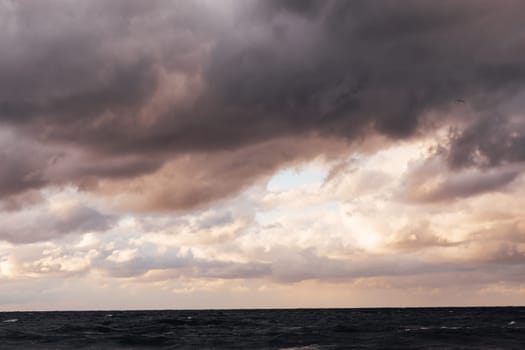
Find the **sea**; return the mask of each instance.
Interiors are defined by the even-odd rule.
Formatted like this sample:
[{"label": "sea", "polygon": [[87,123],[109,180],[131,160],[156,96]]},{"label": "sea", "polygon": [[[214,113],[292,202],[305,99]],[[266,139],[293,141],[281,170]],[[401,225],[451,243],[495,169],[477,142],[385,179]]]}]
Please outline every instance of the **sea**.
[{"label": "sea", "polygon": [[514,307],[494,308],[411,308],[337,309],[268,309],[246,310],[210,310],[110,311],[28,312],[0,312],[0,349],[290,349],[314,350],[320,349],[525,349],[525,308]]}]

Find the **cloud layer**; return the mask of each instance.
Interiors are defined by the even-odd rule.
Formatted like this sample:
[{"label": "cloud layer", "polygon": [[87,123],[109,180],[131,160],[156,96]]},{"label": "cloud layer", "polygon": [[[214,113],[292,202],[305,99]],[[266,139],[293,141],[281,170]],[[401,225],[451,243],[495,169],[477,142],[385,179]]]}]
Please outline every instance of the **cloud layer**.
[{"label": "cloud layer", "polygon": [[[520,2],[509,0],[506,5],[487,1],[454,2],[410,1],[402,4],[334,1],[297,3],[293,1],[227,3],[220,5],[205,1],[172,3],[162,2],[96,1],[81,5],[56,0],[44,5],[2,1],[3,30],[0,41],[6,52],[0,63],[0,122],[18,138],[30,139],[39,152],[9,150],[6,156],[12,162],[0,185],[3,196],[48,185],[74,183],[80,185],[115,178],[127,180],[157,172],[182,158],[195,159],[194,166],[201,166],[202,154],[223,166],[234,166],[239,151],[254,159],[260,157],[258,144],[302,137],[334,138],[357,143],[377,132],[393,139],[420,135],[430,128],[451,122],[461,128],[450,140],[450,161],[454,166],[477,165],[489,166],[523,160],[523,124],[517,114],[522,108],[519,97],[525,77],[522,64],[525,53],[520,29],[525,7]],[[228,186],[217,195],[201,196],[199,186],[189,190],[194,201],[176,197],[164,201],[166,209],[178,209],[207,203],[211,199],[232,194],[266,173],[264,164],[251,164],[251,169],[236,178],[240,185]],[[279,150],[270,162],[273,168],[291,160],[315,156],[307,146],[290,157],[280,157],[288,142],[277,142]],[[209,168],[204,176],[215,178],[211,188],[231,179]],[[47,168],[63,168],[63,173],[41,175]],[[47,153],[39,150],[59,147],[64,151]],[[328,147],[318,147],[317,154],[331,151]]]},{"label": "cloud layer", "polygon": [[[127,0],[78,2],[51,0],[44,3],[0,0],[0,239],[0,280],[7,288],[0,295],[0,305],[67,306],[86,291],[67,282],[84,280],[97,286],[89,305],[96,305],[96,297],[121,306],[146,306],[150,292],[165,306],[175,294],[189,306],[198,299],[217,307],[222,299],[234,306],[249,306],[248,292],[263,306],[325,305],[328,299],[342,307],[351,295],[360,306],[387,299],[386,304],[494,302],[520,300],[525,250],[525,225],[522,212],[525,151],[525,35],[522,29],[525,4],[517,0],[490,1],[486,0],[328,1],[143,1]],[[118,286],[128,305],[110,298],[112,285]]]}]

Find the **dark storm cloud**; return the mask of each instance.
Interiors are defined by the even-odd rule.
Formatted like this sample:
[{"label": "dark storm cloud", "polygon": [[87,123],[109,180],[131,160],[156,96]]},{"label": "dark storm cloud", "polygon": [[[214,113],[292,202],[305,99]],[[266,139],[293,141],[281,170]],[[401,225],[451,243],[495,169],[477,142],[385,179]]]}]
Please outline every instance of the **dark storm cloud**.
[{"label": "dark storm cloud", "polygon": [[295,2],[278,2],[272,14],[246,28],[244,22],[240,24],[237,32],[219,42],[214,54],[209,72],[211,89],[229,103],[264,114],[266,124],[272,120],[281,132],[297,132],[308,130],[350,137],[362,132],[363,127],[370,126],[392,137],[408,136],[415,132],[425,112],[449,109],[457,99],[467,100],[472,106],[487,109],[488,99],[494,103],[522,86],[525,71],[522,64],[525,52],[521,40],[513,40],[520,31],[517,13],[523,13],[525,7],[515,1],[506,5],[484,2],[443,2],[411,1],[400,4],[389,1],[378,3],[359,2],[328,2],[322,7],[316,1],[317,15],[311,16],[311,8],[305,5],[297,6]]},{"label": "dark storm cloud", "polygon": [[[395,139],[409,137],[443,121],[428,118],[432,112],[454,112],[458,104],[467,104],[477,117],[467,119],[460,114],[454,117],[471,125],[453,140],[450,159],[453,166],[469,165],[479,153],[490,165],[523,160],[525,127],[513,128],[503,106],[525,86],[525,40],[522,29],[525,6],[521,1],[447,1],[371,1],[290,1],[214,3],[210,2],[164,2],[96,1],[80,4],[63,1],[37,2],[2,2],[0,43],[5,53],[0,59],[0,125],[8,125],[43,144],[63,145],[90,154],[104,164],[112,164],[115,159],[128,159],[127,165],[115,170],[91,166],[90,181],[114,176],[129,178],[152,173],[178,155],[200,153],[219,154],[228,166],[233,166],[225,153],[247,148],[255,143],[305,135],[360,140],[373,130]],[[39,173],[41,158],[31,162],[17,162],[17,150],[9,153],[10,167],[0,173],[0,193],[4,196],[52,183],[85,182],[85,164],[68,163],[67,175],[42,177]],[[222,181],[249,183],[266,171],[256,164],[253,169],[240,176],[204,174],[204,178],[214,178],[206,187],[220,188]],[[165,201],[166,208],[192,206],[223,196],[243,186],[231,186],[211,197],[188,193],[191,200],[179,199]],[[505,142],[498,144],[491,141],[495,134]]]}]

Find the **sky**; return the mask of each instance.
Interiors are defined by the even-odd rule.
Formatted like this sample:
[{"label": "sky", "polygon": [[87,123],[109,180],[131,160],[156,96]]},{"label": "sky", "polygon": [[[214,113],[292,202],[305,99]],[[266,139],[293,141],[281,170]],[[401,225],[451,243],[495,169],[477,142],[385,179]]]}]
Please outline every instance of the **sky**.
[{"label": "sky", "polygon": [[516,0],[412,0],[400,1],[196,0],[0,1],[0,279],[0,310],[166,309],[484,305],[525,305],[525,284],[525,2]]}]

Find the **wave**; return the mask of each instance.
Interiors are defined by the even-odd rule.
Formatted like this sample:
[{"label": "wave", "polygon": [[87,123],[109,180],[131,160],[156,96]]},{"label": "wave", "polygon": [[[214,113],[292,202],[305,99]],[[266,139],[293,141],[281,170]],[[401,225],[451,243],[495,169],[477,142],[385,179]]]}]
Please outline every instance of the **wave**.
[{"label": "wave", "polygon": [[18,319],[14,318],[12,319],[7,319],[1,322],[4,323],[13,323],[18,322]]}]

